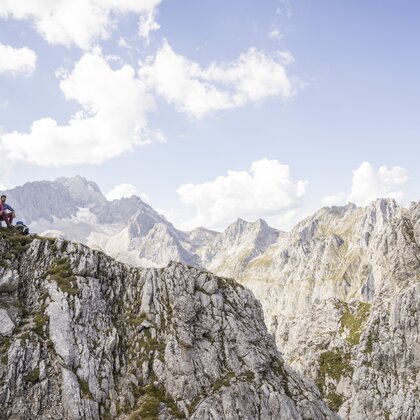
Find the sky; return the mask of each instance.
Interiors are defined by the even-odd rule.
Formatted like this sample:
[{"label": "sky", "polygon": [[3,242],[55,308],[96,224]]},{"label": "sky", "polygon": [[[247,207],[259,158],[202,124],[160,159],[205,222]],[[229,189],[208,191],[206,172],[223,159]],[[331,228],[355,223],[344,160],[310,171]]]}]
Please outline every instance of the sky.
[{"label": "sky", "polygon": [[41,0],[0,0],[0,188],[5,189],[34,180],[52,180],[58,177],[80,175],[96,182],[110,200],[137,193],[181,229],[190,229],[199,226],[220,230],[239,217],[252,221],[261,217],[275,227],[287,230],[305,216],[326,205],[341,205],[350,201],[363,207],[378,197],[394,197],[404,206],[420,198],[420,124],[420,48],[419,1],[356,0],[351,2],[296,0],[176,0],[63,0],[52,2]]}]

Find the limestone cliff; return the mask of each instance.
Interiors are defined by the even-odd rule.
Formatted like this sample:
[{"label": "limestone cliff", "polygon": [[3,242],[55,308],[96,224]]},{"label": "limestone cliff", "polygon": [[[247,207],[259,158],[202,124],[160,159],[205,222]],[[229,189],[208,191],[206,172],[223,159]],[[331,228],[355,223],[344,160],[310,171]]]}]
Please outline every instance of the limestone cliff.
[{"label": "limestone cliff", "polygon": [[2,417],[12,419],[111,419],[170,419],[179,418],[204,419],[332,419],[336,418],[321,399],[316,388],[306,382],[285,364],[264,324],[261,306],[249,290],[230,280],[176,262],[163,269],[147,269],[133,268],[82,245],[58,239],[24,237],[3,228],[0,233],[0,405]]}]

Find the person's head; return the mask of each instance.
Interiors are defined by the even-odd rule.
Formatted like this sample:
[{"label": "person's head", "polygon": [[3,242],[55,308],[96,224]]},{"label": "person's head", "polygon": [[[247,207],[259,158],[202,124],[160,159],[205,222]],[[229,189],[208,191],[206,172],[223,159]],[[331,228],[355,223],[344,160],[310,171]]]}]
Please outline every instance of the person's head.
[{"label": "person's head", "polygon": [[0,198],[2,203],[5,203],[6,201],[6,197],[7,199],[6,195],[1,195],[1,197]]}]

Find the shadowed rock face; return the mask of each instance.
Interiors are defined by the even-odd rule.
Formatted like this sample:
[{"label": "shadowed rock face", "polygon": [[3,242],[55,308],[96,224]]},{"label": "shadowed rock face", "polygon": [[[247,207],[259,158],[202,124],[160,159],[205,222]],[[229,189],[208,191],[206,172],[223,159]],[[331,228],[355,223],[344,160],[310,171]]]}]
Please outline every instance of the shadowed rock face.
[{"label": "shadowed rock face", "polygon": [[263,322],[261,307],[250,291],[232,281],[177,263],[162,269],[135,269],[81,245],[61,240],[21,237],[3,228],[0,232],[0,283],[3,288],[0,297],[0,313],[1,317],[0,404],[2,417],[21,419],[69,419],[130,418],[257,419],[333,419],[337,417],[326,406],[315,389],[285,365]]}]

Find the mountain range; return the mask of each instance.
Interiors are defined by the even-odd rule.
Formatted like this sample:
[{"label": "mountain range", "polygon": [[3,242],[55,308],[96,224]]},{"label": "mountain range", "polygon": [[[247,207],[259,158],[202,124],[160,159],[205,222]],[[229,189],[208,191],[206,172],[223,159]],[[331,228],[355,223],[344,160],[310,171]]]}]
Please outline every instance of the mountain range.
[{"label": "mountain range", "polygon": [[395,419],[419,419],[420,347],[419,328],[420,294],[420,202],[415,202],[405,209],[392,199],[378,199],[363,209],[352,204],[340,207],[325,207],[296,225],[289,233],[270,228],[264,220],[249,222],[239,219],[220,233],[201,228],[188,232],[180,231],[137,196],[108,202],[95,183],[79,177],[28,183],[7,192],[8,200],[33,230],[47,237],[78,241],[130,265],[159,268],[175,261],[227,278],[233,278],[251,290],[262,306],[265,322],[285,360],[294,369],[318,387],[330,408],[344,419],[374,418]]}]

